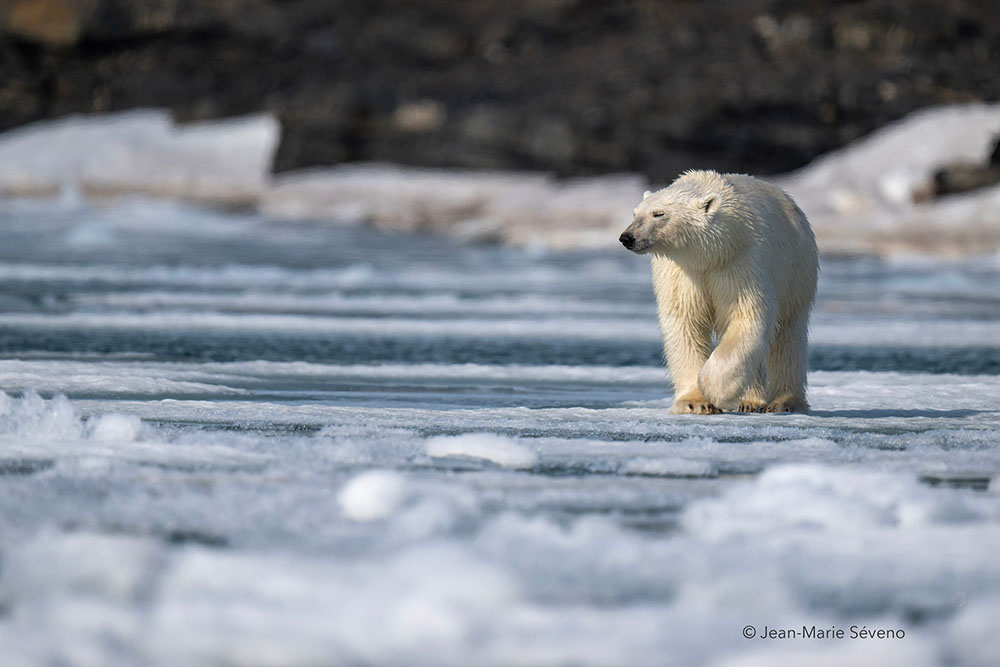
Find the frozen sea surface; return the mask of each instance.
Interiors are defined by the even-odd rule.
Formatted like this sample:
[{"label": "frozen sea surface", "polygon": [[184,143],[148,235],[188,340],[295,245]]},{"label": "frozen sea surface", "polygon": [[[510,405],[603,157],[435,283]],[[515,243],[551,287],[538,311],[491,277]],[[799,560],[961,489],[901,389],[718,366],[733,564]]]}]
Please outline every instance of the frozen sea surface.
[{"label": "frozen sea surface", "polygon": [[[546,254],[320,225],[290,224],[139,199],[91,208],[70,200],[0,205],[0,611],[2,665],[607,665],[1000,664],[1000,264],[995,257],[958,262],[857,259],[824,262],[810,354],[812,415],[672,416],[646,263],[611,246],[604,252]],[[840,628],[845,639],[745,639],[767,629]],[[892,631],[894,638],[851,638],[852,629]]]}]

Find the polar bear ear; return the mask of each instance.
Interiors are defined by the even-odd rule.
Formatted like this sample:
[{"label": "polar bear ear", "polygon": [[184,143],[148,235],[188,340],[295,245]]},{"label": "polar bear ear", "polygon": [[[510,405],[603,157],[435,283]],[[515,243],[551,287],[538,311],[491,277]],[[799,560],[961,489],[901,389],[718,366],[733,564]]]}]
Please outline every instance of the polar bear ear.
[{"label": "polar bear ear", "polygon": [[711,216],[717,211],[720,205],[720,197],[716,194],[710,194],[701,199],[699,203],[699,208],[707,215]]},{"label": "polar bear ear", "polygon": [[652,192],[647,190],[647,191],[644,192],[643,195],[642,199],[644,200],[648,198],[652,193]]}]

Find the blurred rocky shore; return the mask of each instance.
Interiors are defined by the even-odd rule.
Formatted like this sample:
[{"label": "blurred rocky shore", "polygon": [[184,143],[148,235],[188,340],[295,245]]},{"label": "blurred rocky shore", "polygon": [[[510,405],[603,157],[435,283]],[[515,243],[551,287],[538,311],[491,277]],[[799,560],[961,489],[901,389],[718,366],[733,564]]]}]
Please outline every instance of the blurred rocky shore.
[{"label": "blurred rocky shore", "polygon": [[692,166],[770,174],[792,170],[922,106],[1000,100],[1000,13],[995,0],[804,0],[635,1],[547,0],[368,0],[0,0],[0,130],[72,113],[117,111],[139,107],[169,108],[181,122],[268,111],[281,127],[272,168],[276,171],[357,161],[496,170],[539,170],[561,175],[635,173],[659,183]]}]

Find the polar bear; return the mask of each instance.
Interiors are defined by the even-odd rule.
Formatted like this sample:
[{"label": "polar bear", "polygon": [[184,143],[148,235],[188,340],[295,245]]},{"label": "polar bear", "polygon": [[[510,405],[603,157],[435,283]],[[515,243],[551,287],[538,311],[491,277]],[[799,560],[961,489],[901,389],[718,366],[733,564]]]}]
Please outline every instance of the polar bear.
[{"label": "polar bear", "polygon": [[807,412],[806,387],[808,318],[814,301],[818,271],[818,255],[814,236],[805,215],[788,195],[777,187],[750,176],[703,171],[687,171],[666,188],[646,195],[633,212],[634,219],[618,240],[632,252],[651,255],[652,276],[665,357],[676,392],[671,412],[708,414],[728,410],[744,412]]}]

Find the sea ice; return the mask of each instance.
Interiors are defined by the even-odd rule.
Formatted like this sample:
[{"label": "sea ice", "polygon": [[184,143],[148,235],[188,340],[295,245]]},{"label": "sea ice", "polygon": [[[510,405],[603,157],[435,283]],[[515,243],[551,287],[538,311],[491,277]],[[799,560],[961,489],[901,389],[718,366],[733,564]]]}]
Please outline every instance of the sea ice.
[{"label": "sea ice", "polygon": [[[146,206],[138,199],[97,205],[77,201],[0,203],[0,647],[5,665],[244,665],[270,664],[587,665],[795,664],[803,660],[979,665],[1000,663],[1000,650],[991,639],[1000,587],[1000,358],[996,341],[1000,287],[996,258],[956,261],[922,258],[824,260],[812,337],[809,415],[672,415],[647,265],[623,254],[531,252],[333,225],[270,220],[248,213]],[[904,640],[773,643],[741,634],[746,627],[883,627],[905,631]]]}]

